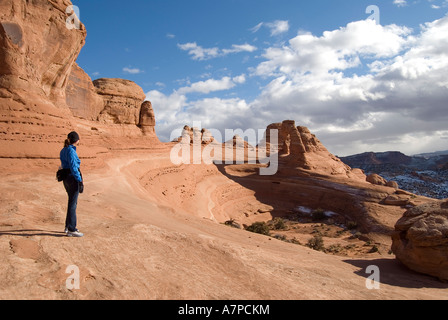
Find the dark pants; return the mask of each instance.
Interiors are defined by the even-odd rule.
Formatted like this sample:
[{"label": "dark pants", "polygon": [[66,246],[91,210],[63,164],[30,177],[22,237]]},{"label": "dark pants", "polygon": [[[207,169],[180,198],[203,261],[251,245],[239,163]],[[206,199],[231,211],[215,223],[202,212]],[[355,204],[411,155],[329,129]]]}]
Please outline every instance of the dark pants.
[{"label": "dark pants", "polygon": [[66,228],[71,232],[76,231],[77,223],[77,219],[76,212],[79,193],[79,184],[76,180],[73,175],[70,174],[63,182],[69,198],[68,201],[68,205],[66,221]]}]

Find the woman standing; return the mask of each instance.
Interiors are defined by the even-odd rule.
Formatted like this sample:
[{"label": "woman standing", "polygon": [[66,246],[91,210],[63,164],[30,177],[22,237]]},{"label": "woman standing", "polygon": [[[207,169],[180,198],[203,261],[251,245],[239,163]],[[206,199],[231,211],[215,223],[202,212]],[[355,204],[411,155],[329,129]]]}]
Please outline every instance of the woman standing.
[{"label": "woman standing", "polygon": [[60,157],[62,169],[66,170],[68,174],[63,181],[65,189],[68,195],[68,205],[65,230],[68,237],[81,237],[85,236],[77,229],[77,217],[76,213],[78,198],[79,194],[84,192],[83,179],[80,170],[81,162],[77,154],[77,146],[79,146],[80,139],[78,133],[74,132],[71,132],[65,142],[64,147],[60,153]]}]

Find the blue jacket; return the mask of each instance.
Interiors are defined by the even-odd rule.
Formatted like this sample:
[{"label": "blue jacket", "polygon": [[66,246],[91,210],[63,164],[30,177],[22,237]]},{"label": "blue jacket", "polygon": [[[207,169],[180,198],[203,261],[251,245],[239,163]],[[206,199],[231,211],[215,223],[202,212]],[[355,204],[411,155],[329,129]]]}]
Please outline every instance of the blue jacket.
[{"label": "blue jacket", "polygon": [[61,164],[63,169],[70,169],[72,174],[78,182],[82,182],[82,178],[80,172],[80,168],[81,162],[78,156],[76,151],[76,147],[72,145],[68,146],[70,147],[65,148],[60,152],[60,156]]}]

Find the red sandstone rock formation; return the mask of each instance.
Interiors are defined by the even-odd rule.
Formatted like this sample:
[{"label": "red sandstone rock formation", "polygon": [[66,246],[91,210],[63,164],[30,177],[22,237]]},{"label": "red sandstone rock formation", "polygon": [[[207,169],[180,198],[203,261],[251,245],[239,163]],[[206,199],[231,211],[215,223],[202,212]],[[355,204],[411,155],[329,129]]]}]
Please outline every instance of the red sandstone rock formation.
[{"label": "red sandstone rock formation", "polygon": [[398,183],[395,181],[388,181],[379,175],[374,173],[367,176],[366,181],[372,184],[377,185],[390,187],[396,189],[400,188],[399,187]]},{"label": "red sandstone rock formation", "polygon": [[114,124],[129,124],[138,125],[140,120],[140,111],[142,104],[146,97],[146,96],[142,89],[138,85],[131,81],[122,79],[103,79],[98,79],[93,82],[97,92],[103,98],[104,106],[98,117],[99,122]]},{"label": "red sandstone rock formation", "polygon": [[375,185],[387,186],[387,180],[380,176],[381,175],[375,174],[369,174],[371,175],[367,176],[367,182],[369,182]]},{"label": "red sandstone rock formation", "polygon": [[193,128],[187,125],[183,128],[182,132],[182,136],[181,136],[173,141],[176,142],[189,143],[191,144],[198,143],[202,145],[207,145],[216,141],[212,134],[209,130],[205,128],[201,129],[194,127]]},{"label": "red sandstone rock formation", "polygon": [[447,281],[448,279],[448,201],[443,202],[439,201],[424,204],[420,206],[408,210],[398,222],[395,227],[396,232],[392,236],[393,243],[392,250],[396,256],[396,258],[411,269],[415,271],[431,275]]},{"label": "red sandstone rock formation", "polygon": [[[5,0],[0,2],[0,120],[2,124],[0,135],[0,158],[53,158],[58,156],[61,145],[69,131],[80,129],[85,142],[101,145],[110,141],[114,145],[122,142],[109,140],[110,135],[120,138],[127,137],[142,137],[150,138],[151,143],[158,142],[154,128],[151,124],[155,118],[148,108],[142,113],[142,105],[146,97],[142,89],[132,81],[117,79],[100,79],[92,83],[91,79],[75,62],[85,42],[87,29],[80,23],[78,28],[67,28],[66,21],[71,16],[65,12],[72,2],[66,0],[45,0],[25,1]],[[127,146],[130,141],[123,141],[123,146]]]},{"label": "red sandstone rock formation", "polygon": [[98,116],[104,108],[103,98],[96,93],[96,89],[87,73],[75,63],[70,74],[66,90],[66,102],[75,117],[94,121],[98,120]]},{"label": "red sandstone rock formation", "polygon": [[81,24],[79,29],[67,29],[66,24],[67,15],[66,8],[72,4],[68,1],[57,0],[53,1],[37,1],[27,2],[11,0],[5,0],[0,3],[0,18],[1,22],[0,33],[1,52],[0,57],[2,88],[11,88],[27,97],[30,93],[46,97],[54,103],[63,103],[65,99],[65,89],[72,66],[85,42],[86,34],[86,28]]},{"label": "red sandstone rock formation", "polygon": [[70,120],[71,113],[65,102],[65,91],[72,66],[85,42],[86,34],[85,28],[81,23],[79,29],[69,30],[66,26],[66,20],[68,16],[65,11],[70,2],[61,0],[49,1],[25,1],[5,0],[0,2],[0,120],[2,124],[2,129],[0,135],[0,157],[13,157],[44,158],[57,151],[60,147],[61,139],[73,125]]},{"label": "red sandstone rock formation", "polygon": [[282,155],[287,164],[286,166],[299,168],[329,175],[343,175],[356,177],[365,176],[360,170],[353,171],[350,167],[345,164],[338,158],[329,152],[316,136],[310,132],[308,128],[301,126],[296,126],[295,121],[287,120],[280,123],[271,124],[267,128],[265,140],[267,148],[271,147],[271,130],[278,130],[278,148],[274,146],[273,150],[278,149],[280,155]]},{"label": "red sandstone rock formation", "polygon": [[139,117],[139,126],[142,130],[142,132],[146,135],[155,135],[155,129],[156,121],[154,112],[151,101],[146,101],[142,104]]}]

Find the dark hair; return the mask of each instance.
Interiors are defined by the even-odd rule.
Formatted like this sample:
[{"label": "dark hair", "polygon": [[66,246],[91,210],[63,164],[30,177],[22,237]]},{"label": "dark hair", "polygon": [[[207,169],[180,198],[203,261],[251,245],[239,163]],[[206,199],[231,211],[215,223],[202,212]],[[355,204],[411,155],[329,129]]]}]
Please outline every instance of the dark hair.
[{"label": "dark hair", "polygon": [[67,138],[64,143],[64,148],[66,148],[71,145],[72,145],[78,141],[80,140],[78,133],[74,132],[70,132],[72,133],[69,133]]}]

